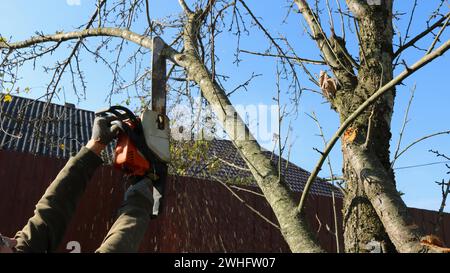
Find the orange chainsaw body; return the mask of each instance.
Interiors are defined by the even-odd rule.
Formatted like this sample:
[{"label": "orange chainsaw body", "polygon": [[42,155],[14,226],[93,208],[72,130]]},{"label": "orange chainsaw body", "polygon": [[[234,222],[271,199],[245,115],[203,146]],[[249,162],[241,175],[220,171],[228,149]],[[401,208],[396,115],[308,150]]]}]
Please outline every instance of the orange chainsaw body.
[{"label": "orange chainsaw body", "polygon": [[[123,171],[129,175],[137,176],[141,176],[145,175],[150,168],[150,164],[145,158],[139,151],[136,146],[128,136],[125,132],[120,132],[118,135],[117,144],[115,150],[115,158],[114,167]],[[132,128],[136,127],[129,119],[123,122],[127,124]]]}]

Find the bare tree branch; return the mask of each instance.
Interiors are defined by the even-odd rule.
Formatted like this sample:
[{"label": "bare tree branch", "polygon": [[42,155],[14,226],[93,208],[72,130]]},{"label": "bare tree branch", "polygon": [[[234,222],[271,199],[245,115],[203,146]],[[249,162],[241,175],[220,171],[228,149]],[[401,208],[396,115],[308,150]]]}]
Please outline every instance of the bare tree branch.
[{"label": "bare tree branch", "polygon": [[398,57],[402,52],[412,46],[417,42],[426,36],[434,30],[439,27],[442,26],[443,22],[447,20],[450,16],[450,13],[447,13],[446,15],[437,21],[432,25],[430,27],[423,31],[408,42],[403,45],[397,49],[397,50],[394,54],[394,58]]},{"label": "bare tree branch", "polygon": [[391,164],[393,165],[397,159],[409,149],[416,144],[422,141],[435,136],[446,134],[450,134],[450,129],[449,131],[445,131],[439,132],[424,136],[414,141],[410,144],[406,146],[403,150],[398,153]]},{"label": "bare tree branch", "polygon": [[236,198],[243,204],[248,208],[262,219],[277,229],[280,230],[280,227],[265,216],[260,212],[250,205],[231,189],[231,187],[227,185],[228,184],[222,181],[222,180],[215,176],[212,176],[213,180],[214,179],[222,185],[228,190],[230,191],[232,195]]},{"label": "bare tree branch", "polygon": [[439,31],[429,48],[426,53],[427,54],[429,54],[434,48],[436,44],[439,40],[439,39],[444,31],[448,25],[450,19],[450,15],[445,21],[443,26],[442,27]]},{"label": "bare tree branch", "polygon": [[193,14],[193,11],[189,8],[184,0],[179,0],[179,2],[185,13],[189,15]]},{"label": "bare tree branch", "polygon": [[339,42],[335,39],[333,39],[333,43],[325,34],[316,14],[315,15],[306,1],[307,0],[295,0],[296,3],[299,9],[309,26],[312,35],[312,39],[314,39],[323,55],[324,58],[328,65],[332,68],[333,72],[341,84],[347,87],[353,87],[356,82],[356,77],[353,72],[353,66],[344,64],[340,59],[335,49],[338,46],[342,48],[343,53],[347,51],[344,44]]},{"label": "bare tree branch", "polygon": [[149,6],[149,0],[145,0],[146,14],[147,22],[149,27],[149,31],[150,35],[152,34],[153,30],[153,26],[150,15]]},{"label": "bare tree branch", "polygon": [[[333,216],[335,228],[335,232],[333,234],[335,237],[336,243],[336,247],[338,254],[340,251],[340,242],[339,237],[340,233],[338,220],[337,215],[336,199],[335,194],[335,178],[330,158],[328,156],[327,158],[327,163],[329,168],[331,179],[331,183],[333,187],[332,190],[332,194]],[[319,130],[319,136],[320,136],[322,140],[324,145],[326,146],[327,142],[321,125],[315,113],[316,112],[312,112],[312,115],[307,114],[316,124]]]},{"label": "bare tree branch", "polygon": [[119,37],[124,39],[135,43],[145,48],[152,49],[152,40],[149,38],[131,31],[125,29],[113,28],[97,28],[93,29],[88,29],[84,30],[53,34],[54,35],[44,35],[31,37],[31,38],[20,42],[10,43],[0,42],[0,49],[19,49],[29,47],[40,43],[53,42],[62,42],[75,39],[80,39],[88,37],[102,36],[106,36]]},{"label": "bare tree branch", "polygon": [[313,60],[304,58],[300,58],[292,56],[288,56],[284,55],[276,54],[262,53],[245,50],[240,50],[240,52],[255,55],[268,57],[283,58],[291,59],[297,61],[301,63],[307,63],[321,65],[326,65],[326,62],[317,60]]},{"label": "bare tree branch", "polygon": [[412,89],[411,88],[411,93],[410,98],[408,102],[407,109],[406,109],[403,123],[402,127],[400,131],[399,138],[394,154],[394,159],[391,163],[391,166],[392,168],[395,163],[396,159],[398,158],[398,154],[400,149],[401,142],[403,138],[403,136],[406,126],[409,121],[408,119],[410,107],[411,107],[412,101],[413,101],[416,88],[416,87],[415,83]]},{"label": "bare tree branch", "polygon": [[295,204],[290,196],[288,187],[283,183],[279,183],[279,177],[278,173],[271,163],[270,159],[264,155],[260,146],[254,139],[245,123],[236,112],[225,92],[211,77],[209,72],[199,58],[195,50],[196,46],[196,42],[191,39],[196,39],[197,35],[191,35],[197,32],[199,27],[198,22],[195,20],[196,14],[187,14],[188,18],[185,27],[184,35],[185,49],[191,50],[185,50],[183,54],[178,54],[174,56],[175,62],[187,70],[189,77],[198,84],[204,97],[210,104],[219,121],[241,154],[251,171],[257,183],[266,197],[274,212],[279,222],[281,231],[290,247],[293,252],[323,252],[323,249],[318,245],[308,227],[303,216],[297,213],[295,209]]}]

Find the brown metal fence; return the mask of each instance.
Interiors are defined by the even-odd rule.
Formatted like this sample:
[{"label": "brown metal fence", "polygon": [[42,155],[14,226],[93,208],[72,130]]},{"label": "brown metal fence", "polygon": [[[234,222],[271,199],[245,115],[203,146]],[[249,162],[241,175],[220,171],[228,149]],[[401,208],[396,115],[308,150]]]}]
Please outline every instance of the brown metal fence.
[{"label": "brown metal fence", "polygon": [[[156,219],[151,221],[140,250],[144,252],[288,252],[289,250],[279,230],[250,210],[246,205],[231,194],[224,186],[217,182],[184,177],[170,177],[166,190],[164,208],[161,215]],[[29,217],[33,214],[34,206],[58,172],[64,165],[66,160],[35,156],[24,153],[5,151],[0,151],[0,232],[10,236],[23,227]],[[89,184],[81,200],[63,241],[58,251],[67,252],[67,242],[78,241],[82,252],[93,252],[100,244],[114,220],[116,211],[122,201],[124,189],[120,173],[107,165],[99,169]],[[322,245],[327,251],[336,252],[333,215],[331,198],[322,196],[312,195],[308,200],[306,213],[313,230]],[[264,198],[254,193],[238,190],[238,195],[261,214],[276,223],[275,217]],[[417,224],[432,232],[436,218],[435,212],[416,209],[410,209]],[[440,236],[449,244],[450,217],[446,215]],[[339,224],[342,220],[341,215],[342,202],[338,199],[337,206]]]}]

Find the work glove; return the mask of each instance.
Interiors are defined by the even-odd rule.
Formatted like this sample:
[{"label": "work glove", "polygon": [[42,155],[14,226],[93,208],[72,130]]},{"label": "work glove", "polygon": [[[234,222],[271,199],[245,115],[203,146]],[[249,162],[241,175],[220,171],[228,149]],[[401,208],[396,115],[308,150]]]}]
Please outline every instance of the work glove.
[{"label": "work glove", "polygon": [[119,130],[119,128],[117,124],[111,123],[116,120],[117,120],[117,118],[113,116],[108,116],[104,117],[95,117],[92,133],[91,139],[96,140],[94,141],[99,142],[102,144],[107,145],[116,137]]}]

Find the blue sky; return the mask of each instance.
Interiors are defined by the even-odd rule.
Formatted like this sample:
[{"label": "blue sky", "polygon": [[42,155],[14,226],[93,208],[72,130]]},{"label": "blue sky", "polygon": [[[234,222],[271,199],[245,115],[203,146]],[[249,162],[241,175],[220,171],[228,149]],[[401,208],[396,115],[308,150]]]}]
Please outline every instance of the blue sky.
[{"label": "blue sky", "polygon": [[[410,112],[409,122],[403,138],[402,147],[425,135],[450,129],[449,115],[450,88],[446,81],[449,76],[450,53],[448,53],[405,81],[403,86],[398,87],[395,110],[392,125],[392,145],[396,145],[404,114],[409,98],[410,90],[415,83],[417,88]],[[92,13],[96,1],[80,0],[78,5],[76,0],[43,0],[37,1],[17,0],[13,1],[1,0],[2,12],[0,19],[0,34],[15,41],[29,37],[37,31],[52,33],[63,30],[68,31],[86,22]],[[217,53],[221,59],[216,71],[231,77],[224,84],[226,89],[230,90],[248,79],[253,72],[262,74],[249,85],[247,91],[243,90],[235,93],[231,98],[233,103],[244,105],[254,104],[271,105],[275,96],[276,84],[274,79],[276,63],[274,59],[241,54],[242,61],[237,65],[233,63],[236,44],[236,37],[230,32],[221,35],[217,42]],[[304,92],[301,98],[298,117],[290,120],[295,130],[290,140],[294,141],[290,156],[291,161],[308,170],[312,169],[320,156],[312,148],[322,148],[323,144],[317,133],[316,125],[305,113],[316,112],[327,137],[331,136],[338,127],[338,118],[321,96],[310,92]],[[305,32],[301,15],[294,13],[288,18],[287,24],[281,23],[286,13],[286,1],[259,0],[246,2],[275,38],[281,34],[289,39],[299,56],[318,59],[318,49]],[[401,169],[396,170],[398,189],[405,193],[404,199],[408,206],[431,209],[438,209],[441,200],[440,189],[434,182],[443,178],[449,179],[444,163],[426,166]],[[88,83],[87,98],[76,104],[79,108],[94,110],[106,106],[105,98],[111,79],[110,73],[99,63],[95,63],[90,56],[82,55],[82,67]],[[449,134],[430,139],[414,147],[396,162],[396,167],[414,166],[443,161],[427,151],[434,148],[450,156]],[[22,79],[19,86],[32,88],[29,97],[37,97],[43,94],[49,75],[42,73],[41,69],[33,70],[31,66],[23,66],[20,72]],[[420,0],[411,28],[412,36],[422,31],[426,26],[425,22],[439,1]],[[268,48],[268,42],[260,30],[250,25],[251,35],[241,37],[240,48],[253,51],[263,51]],[[181,10],[176,1],[152,0],[151,15],[153,19],[178,14]],[[76,102],[67,75],[61,85],[65,91],[55,103]],[[341,154],[338,144],[330,156],[335,174],[341,174]],[[63,46],[58,52],[37,64],[37,68],[68,56],[68,50]],[[422,56],[422,51],[410,49],[402,56],[410,65]],[[397,0],[395,6],[397,11],[408,12],[412,9],[411,1]],[[401,21],[396,22],[396,26],[403,34],[407,26],[407,17],[403,16]],[[301,73],[300,80],[303,86],[312,87],[305,75]],[[131,29],[140,32],[146,21],[142,20]],[[131,69],[124,70],[124,79],[131,80]],[[113,96],[113,103],[123,102],[123,95]],[[320,176],[329,177],[328,167],[324,166]],[[418,44],[426,48],[431,42],[429,38]],[[350,52],[355,55],[355,44],[349,42]],[[169,32],[162,38],[169,41],[173,38]],[[95,45],[98,39],[89,39],[88,44]],[[282,137],[286,135],[287,122],[283,127]],[[135,47],[129,44],[126,52],[131,52]],[[318,73],[320,69],[311,66],[313,73]],[[449,39],[450,35],[446,32],[442,39]],[[287,96],[283,95],[282,102],[288,102]],[[268,143],[265,148],[272,148]],[[443,12],[449,12],[447,7]]]}]

